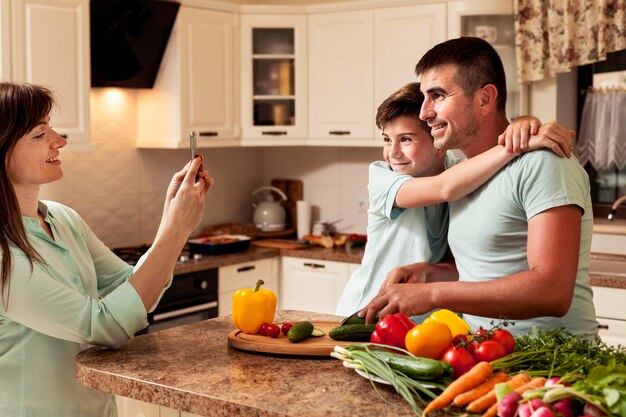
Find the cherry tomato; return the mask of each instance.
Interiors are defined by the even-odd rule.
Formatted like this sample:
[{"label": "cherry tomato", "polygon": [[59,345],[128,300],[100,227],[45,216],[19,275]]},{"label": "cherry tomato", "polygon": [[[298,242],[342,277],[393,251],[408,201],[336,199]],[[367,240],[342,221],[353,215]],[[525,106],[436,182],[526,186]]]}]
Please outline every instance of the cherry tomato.
[{"label": "cherry tomato", "polygon": [[492,340],[488,340],[478,344],[474,353],[474,356],[478,362],[484,361],[489,362],[496,360],[505,356],[505,350],[503,346],[499,343]]},{"label": "cherry tomato", "polygon": [[448,363],[454,368],[454,372],[453,379],[455,379],[469,371],[476,363],[475,358],[465,349],[461,347],[448,347],[443,353],[439,359]]},{"label": "cherry tomato", "polygon": [[291,329],[293,326],[293,324],[289,323],[284,323],[281,327],[282,334],[286,336],[290,328]]},{"label": "cherry tomato", "polygon": [[505,351],[505,355],[508,355],[514,352],[515,348],[515,340],[512,334],[508,330],[502,329],[496,329],[493,333],[491,340],[495,341],[499,343],[504,347]]},{"label": "cherry tomato", "polygon": [[454,336],[452,340],[451,345],[456,347],[462,345],[468,341],[468,339],[467,335],[461,334],[457,334],[459,335]]},{"label": "cherry tomato", "polygon": [[276,338],[280,335],[281,331],[280,327],[278,325],[274,324],[271,324],[267,327],[266,332],[267,336],[271,337],[272,338]]},{"label": "cherry tomato", "polygon": [[263,323],[260,328],[258,333],[263,336],[267,336],[267,329],[270,324],[268,323]]},{"label": "cherry tomato", "polygon": [[438,359],[441,354],[450,344],[452,340],[452,335],[448,326],[440,322],[433,321],[428,323],[424,323],[413,328],[407,333],[405,339],[406,349],[416,356]]},{"label": "cherry tomato", "polygon": [[479,342],[485,341],[490,339],[490,335],[488,330],[481,328],[480,328],[474,332],[474,338]]}]

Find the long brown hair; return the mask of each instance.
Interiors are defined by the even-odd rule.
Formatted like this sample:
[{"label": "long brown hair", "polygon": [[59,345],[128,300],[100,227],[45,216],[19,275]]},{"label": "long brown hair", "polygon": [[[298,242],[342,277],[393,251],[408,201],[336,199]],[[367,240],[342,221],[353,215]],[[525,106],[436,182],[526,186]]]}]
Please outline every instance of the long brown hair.
[{"label": "long brown hair", "polygon": [[26,254],[32,265],[35,260],[43,262],[40,256],[29,242],[23,222],[20,209],[16,195],[8,174],[8,162],[18,140],[32,130],[38,124],[48,116],[55,102],[53,94],[49,89],[37,85],[2,82],[0,86],[0,219],[4,219],[0,223],[0,251],[2,258],[0,269],[0,290],[5,308],[8,308],[8,301],[10,286],[10,275],[12,267],[12,259],[8,244],[12,243]]}]

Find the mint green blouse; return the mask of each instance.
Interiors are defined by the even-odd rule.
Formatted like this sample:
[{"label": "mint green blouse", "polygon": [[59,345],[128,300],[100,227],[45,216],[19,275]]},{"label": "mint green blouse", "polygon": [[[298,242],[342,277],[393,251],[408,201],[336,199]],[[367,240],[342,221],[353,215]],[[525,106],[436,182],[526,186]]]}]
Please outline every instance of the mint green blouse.
[{"label": "mint green blouse", "polygon": [[117,416],[114,396],[82,386],[76,381],[74,359],[79,352],[93,345],[118,348],[125,344],[137,331],[147,326],[147,313],[139,296],[128,280],[135,270],[116,256],[102,243],[74,210],[54,202],[39,202],[39,209],[52,229],[54,240],[47,235],[36,218],[22,217],[29,240],[46,264],[35,262],[32,268],[28,258],[15,245],[10,248],[12,258],[8,304],[0,299],[0,416],[38,417],[43,416]]}]

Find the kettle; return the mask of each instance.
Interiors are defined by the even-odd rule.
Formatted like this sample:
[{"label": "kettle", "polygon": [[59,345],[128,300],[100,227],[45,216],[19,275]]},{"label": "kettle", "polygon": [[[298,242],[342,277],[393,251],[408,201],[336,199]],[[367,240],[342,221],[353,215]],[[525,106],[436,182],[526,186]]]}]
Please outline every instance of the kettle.
[{"label": "kettle", "polygon": [[[282,201],[287,201],[287,196],[278,188],[270,186],[264,186],[259,188],[252,193],[253,199],[252,206],[255,208],[253,216],[253,221],[259,231],[269,232],[285,230],[285,221],[286,215],[284,207],[281,204]],[[265,195],[261,201],[256,195],[266,190]],[[275,201],[272,191],[280,197],[280,201]]]}]

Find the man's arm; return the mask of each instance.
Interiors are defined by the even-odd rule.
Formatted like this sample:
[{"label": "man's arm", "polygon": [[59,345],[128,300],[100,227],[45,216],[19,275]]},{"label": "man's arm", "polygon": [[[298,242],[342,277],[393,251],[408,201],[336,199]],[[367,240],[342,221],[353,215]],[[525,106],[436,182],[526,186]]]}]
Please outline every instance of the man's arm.
[{"label": "man's arm", "polygon": [[407,315],[423,314],[435,308],[445,308],[464,313],[488,317],[505,317],[512,320],[525,319],[542,316],[564,316],[567,312],[572,300],[578,266],[581,222],[581,209],[573,204],[553,208],[539,213],[529,220],[527,252],[529,266],[528,270],[485,282],[442,282],[407,284],[390,284],[383,287],[380,292],[362,311],[361,315],[371,322],[377,314],[383,315],[401,312]]}]

